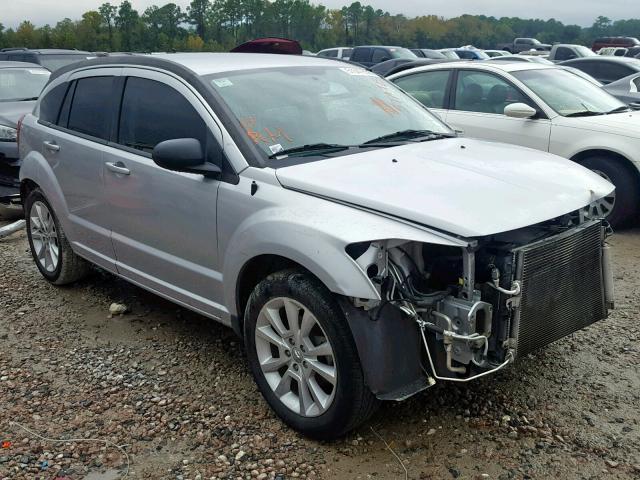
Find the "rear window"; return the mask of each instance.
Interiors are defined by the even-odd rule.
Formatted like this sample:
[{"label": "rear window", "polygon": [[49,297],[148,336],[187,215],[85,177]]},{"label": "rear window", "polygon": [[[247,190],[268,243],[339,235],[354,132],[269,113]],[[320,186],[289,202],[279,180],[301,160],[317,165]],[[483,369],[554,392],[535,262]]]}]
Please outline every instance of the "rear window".
[{"label": "rear window", "polygon": [[8,68],[0,69],[0,102],[21,101],[31,101],[37,99],[48,80],[49,76],[49,72],[43,68]]},{"label": "rear window", "polygon": [[50,71],[54,71],[67,65],[96,57],[79,54],[46,54],[39,57],[39,63]]},{"label": "rear window", "polygon": [[110,131],[111,108],[114,103],[112,91],[113,77],[107,76],[103,77],[95,77],[78,79],[69,115],[68,128],[74,131],[102,139],[108,140]]}]

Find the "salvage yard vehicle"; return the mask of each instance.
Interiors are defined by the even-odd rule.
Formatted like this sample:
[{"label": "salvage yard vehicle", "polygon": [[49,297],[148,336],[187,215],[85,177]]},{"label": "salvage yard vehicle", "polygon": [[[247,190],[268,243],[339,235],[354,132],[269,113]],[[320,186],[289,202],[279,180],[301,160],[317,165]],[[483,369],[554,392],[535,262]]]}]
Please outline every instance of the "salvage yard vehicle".
[{"label": "salvage yard vehicle", "polygon": [[573,67],[581,70],[604,84],[608,84],[635,73],[640,73],[640,59],[624,57],[593,56],[595,57],[586,57],[569,60],[560,63],[560,65]]},{"label": "salvage yard vehicle", "polygon": [[640,109],[640,73],[634,74],[611,83],[603,87],[609,93],[625,103],[635,110]]},{"label": "salvage yard vehicle", "polygon": [[548,44],[544,44],[534,38],[517,38],[511,43],[498,45],[497,49],[506,51],[510,53],[520,53],[524,51],[532,50],[541,51],[549,51],[552,46]]},{"label": "salvage yard vehicle", "polygon": [[54,73],[33,113],[25,117],[20,129],[21,177],[30,249],[40,273],[57,286],[81,279],[91,263],[232,328],[243,337],[250,368],[266,401],[288,425],[314,438],[336,438],[360,424],[373,412],[379,400],[402,400],[434,384],[436,380],[465,382],[497,371],[533,351],[607,316],[612,297],[606,223],[579,214],[585,205],[611,194],[613,185],[587,169],[556,156],[516,146],[457,138],[454,132],[409,95],[366,69],[322,58],[286,55],[194,53],[147,57],[107,57],[86,62]]},{"label": "salvage yard vehicle", "polygon": [[616,186],[616,192],[591,205],[589,209],[598,216],[605,216],[614,227],[626,226],[636,220],[640,203],[640,112],[631,112],[630,108],[590,81],[564,69],[564,66],[549,66],[524,62],[506,63],[493,61],[469,64],[453,63],[420,67],[387,77],[428,107],[433,109],[444,121],[467,136],[491,141],[506,142],[553,153],[574,161],[598,173]]},{"label": "salvage yard vehicle", "polygon": [[0,49],[0,61],[10,61],[23,62],[37,64],[50,71],[54,71],[59,68],[76,62],[94,58],[95,54],[85,51],[62,49],[31,49],[21,47],[17,48],[6,48]]}]

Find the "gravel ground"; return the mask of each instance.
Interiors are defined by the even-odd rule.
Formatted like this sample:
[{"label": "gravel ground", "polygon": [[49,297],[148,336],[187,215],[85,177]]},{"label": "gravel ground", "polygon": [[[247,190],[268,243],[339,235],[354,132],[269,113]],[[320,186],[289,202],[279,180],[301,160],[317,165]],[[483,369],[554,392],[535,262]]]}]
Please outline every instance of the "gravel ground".
[{"label": "gravel ground", "polygon": [[[610,318],[524,359],[499,374],[467,385],[439,384],[405,402],[385,404],[368,423],[339,442],[321,443],[310,441],[285,428],[270,411],[252,382],[239,342],[229,330],[100,271],[73,287],[51,287],[40,277],[29,254],[26,238],[22,231],[0,242],[0,478],[116,480],[126,475],[128,454],[128,478],[207,479],[321,478],[328,479],[404,478],[406,468],[411,479],[508,479],[560,477],[564,479],[640,478],[640,326],[637,312],[640,307],[640,230],[618,233],[613,240],[616,268],[617,308]],[[114,302],[126,304],[130,312],[110,318],[109,307]],[[21,425],[48,439],[84,439],[79,441],[57,443],[28,434]]]}]

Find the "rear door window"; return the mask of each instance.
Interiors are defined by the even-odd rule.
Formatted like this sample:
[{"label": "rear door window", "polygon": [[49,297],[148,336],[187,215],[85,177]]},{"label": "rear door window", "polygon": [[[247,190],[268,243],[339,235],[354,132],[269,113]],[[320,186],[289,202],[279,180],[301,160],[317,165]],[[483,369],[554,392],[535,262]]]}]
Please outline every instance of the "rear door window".
[{"label": "rear door window", "polygon": [[374,63],[379,63],[383,61],[389,60],[391,58],[389,53],[385,50],[384,49],[376,48],[373,53],[371,60]]},{"label": "rear door window", "polygon": [[194,138],[200,141],[204,148],[206,144],[207,130],[205,122],[195,109],[183,95],[173,88],[163,83],[153,80],[135,77],[129,77],[126,83],[122,103],[119,126],[118,141],[121,145],[149,154],[157,144],[165,140],[181,138]]},{"label": "rear door window", "polygon": [[320,53],[319,56],[331,58],[336,58],[338,54],[338,51],[334,49],[332,50],[325,51]]},{"label": "rear door window", "polygon": [[77,132],[104,140],[108,140],[110,132],[112,105],[114,105],[113,92],[114,76],[100,76],[96,77],[80,78],[77,82],[69,113],[68,128]]},{"label": "rear door window", "polygon": [[394,80],[397,85],[411,95],[417,100],[427,107],[434,108],[444,108],[444,104],[447,92],[447,85],[450,74],[450,70],[439,70],[428,72],[418,73],[410,75]]}]

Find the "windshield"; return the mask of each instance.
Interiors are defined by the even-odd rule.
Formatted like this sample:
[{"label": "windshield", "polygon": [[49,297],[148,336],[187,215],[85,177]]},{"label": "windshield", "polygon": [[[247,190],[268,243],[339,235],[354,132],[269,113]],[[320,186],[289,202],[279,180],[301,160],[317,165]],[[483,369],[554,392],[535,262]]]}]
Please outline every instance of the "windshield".
[{"label": "windshield", "polygon": [[6,68],[0,70],[0,101],[5,102],[11,101],[32,100],[37,99],[48,80],[50,72],[41,68],[25,69],[27,68]]},{"label": "windshield", "polygon": [[447,50],[441,50],[440,53],[442,53],[446,58],[453,59],[460,59],[460,58],[455,51]]},{"label": "windshield", "polygon": [[392,58],[399,59],[414,59],[419,57],[409,50],[405,48],[390,48],[389,51],[391,55]]},{"label": "windshield", "polygon": [[584,46],[578,45],[573,47],[579,54],[579,56],[583,57],[592,56],[597,56],[597,54],[590,49]]},{"label": "windshield", "polygon": [[84,60],[94,58],[96,57],[79,54],[47,54],[45,55],[41,55],[39,59],[40,60],[40,64],[52,72],[67,65]]},{"label": "windshield", "polygon": [[521,81],[551,107],[554,111],[563,116],[571,116],[575,114],[600,114],[607,113],[625,106],[623,103],[592,83],[567,71],[556,68],[549,69],[514,71],[512,75]]},{"label": "windshield", "polygon": [[317,144],[358,146],[375,138],[406,130],[428,131],[449,135],[453,133],[449,128],[417,102],[394,85],[371,72],[356,66],[315,66],[311,67],[289,67],[251,70],[212,75],[205,77],[220,95],[233,113],[251,140],[268,157],[283,151]]}]

